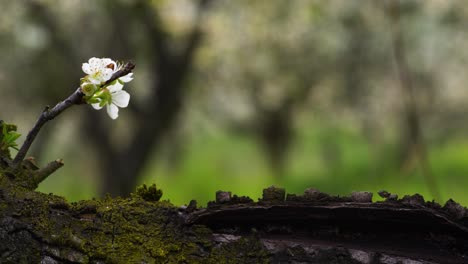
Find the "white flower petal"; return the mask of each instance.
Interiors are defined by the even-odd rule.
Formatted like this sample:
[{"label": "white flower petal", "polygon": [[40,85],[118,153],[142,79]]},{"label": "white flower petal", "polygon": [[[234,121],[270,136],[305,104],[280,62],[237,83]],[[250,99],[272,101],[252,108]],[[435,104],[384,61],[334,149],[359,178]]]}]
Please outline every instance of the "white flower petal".
[{"label": "white flower petal", "polygon": [[82,70],[89,76],[87,76],[93,83],[98,84],[102,84],[109,80],[112,76],[117,70],[118,66],[116,62],[109,58],[99,58],[93,57],[88,60],[88,63],[83,63]]},{"label": "white flower petal", "polygon": [[95,68],[99,67],[100,63],[101,60],[95,57],[91,57],[93,58],[90,58],[88,62],[91,67],[91,68]]},{"label": "white flower petal", "polygon": [[126,83],[131,81],[132,79],[133,81],[133,73],[130,73],[124,76],[119,78],[119,80]]},{"label": "white flower petal", "polygon": [[121,84],[117,81],[115,84],[107,86],[107,88],[111,94],[122,90],[123,86],[122,84]]},{"label": "white flower petal", "polygon": [[100,60],[100,71],[105,72],[106,72],[106,77],[109,73],[110,76],[109,77],[116,71],[117,65],[114,61],[108,58],[103,58],[101,59]]},{"label": "white flower petal", "polygon": [[102,106],[100,106],[100,103],[94,103],[96,104],[91,104],[94,109],[98,110],[102,109]]},{"label": "white flower petal", "polygon": [[128,106],[130,98],[130,94],[125,91],[121,90],[122,91],[118,91],[112,94],[112,104],[114,104],[119,107],[124,108]]},{"label": "white flower petal", "polygon": [[104,67],[110,64],[112,64],[116,65],[116,64],[112,59],[108,58],[101,58],[100,61]]},{"label": "white flower petal", "polygon": [[101,84],[101,80],[98,78],[93,77],[95,76],[89,75],[88,78],[89,81],[94,84]]},{"label": "white flower petal", "polygon": [[82,69],[84,73],[89,74],[93,73],[91,71],[90,64],[88,63],[83,63],[82,65]]},{"label": "white flower petal", "polygon": [[103,81],[104,82],[110,79],[112,76],[114,72],[112,69],[108,68],[103,68],[105,69],[102,69],[101,73],[101,77]]},{"label": "white flower petal", "polygon": [[111,118],[115,120],[118,116],[118,112],[119,110],[117,106],[113,104],[108,104],[110,105],[107,105],[106,109],[108,114]]}]

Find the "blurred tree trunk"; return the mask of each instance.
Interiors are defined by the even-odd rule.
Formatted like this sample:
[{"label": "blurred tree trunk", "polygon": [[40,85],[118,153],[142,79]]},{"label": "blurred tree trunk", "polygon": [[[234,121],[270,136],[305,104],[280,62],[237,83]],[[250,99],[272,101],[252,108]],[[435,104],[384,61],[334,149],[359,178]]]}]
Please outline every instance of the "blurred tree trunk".
[{"label": "blurred tree trunk", "polygon": [[[267,106],[261,98],[259,86],[262,81],[254,81],[254,86],[251,90],[251,99],[256,111],[255,123],[253,125],[253,129],[257,136],[266,156],[273,175],[279,179],[284,177],[286,172],[287,160],[289,150],[294,140],[294,117],[295,111],[299,108],[301,104],[305,103],[314,84],[313,81],[308,81],[301,79],[302,83],[298,84],[294,92],[291,92],[285,96],[274,106]],[[249,76],[253,81],[258,77]],[[311,72],[310,75],[315,74]]]},{"label": "blurred tree trunk", "polygon": [[401,157],[402,161],[402,169],[406,170],[410,169],[418,163],[430,193],[437,200],[441,199],[437,184],[434,177],[428,157],[426,142],[425,142],[421,125],[421,118],[418,107],[416,97],[416,93],[407,60],[401,23],[401,5],[397,2],[388,1],[388,12],[392,22],[392,42],[393,54],[398,77],[400,83],[403,99],[403,118],[402,149]]},{"label": "blurred tree trunk", "polygon": [[[190,73],[196,51],[201,41],[202,35],[201,25],[203,13],[209,6],[212,0],[199,0],[198,5],[198,12],[194,27],[187,36],[185,46],[182,50],[176,51],[170,47],[170,39],[164,29],[157,10],[151,7],[149,1],[139,1],[135,8],[134,13],[143,23],[152,48],[153,81],[147,105],[138,109],[133,108],[134,115],[133,120],[134,124],[132,130],[134,131],[128,145],[122,149],[115,148],[107,135],[107,128],[100,123],[97,127],[99,137],[93,137],[95,144],[105,145],[101,149],[102,164],[101,171],[103,175],[100,194],[110,193],[112,195],[126,195],[136,186],[142,171],[163,137],[174,125],[181,110],[187,89],[186,81]],[[96,126],[96,120],[89,119],[88,127]]]},{"label": "blurred tree trunk", "polygon": [[288,152],[293,139],[292,122],[293,124],[293,115],[291,105],[284,104],[276,109],[262,112],[258,126],[260,139],[272,170],[272,173],[277,179],[285,177]]}]

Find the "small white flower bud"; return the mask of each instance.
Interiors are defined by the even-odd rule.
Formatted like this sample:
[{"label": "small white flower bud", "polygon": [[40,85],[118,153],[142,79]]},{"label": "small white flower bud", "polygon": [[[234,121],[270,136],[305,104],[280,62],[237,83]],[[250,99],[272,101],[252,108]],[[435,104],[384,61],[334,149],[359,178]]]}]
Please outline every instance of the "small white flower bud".
[{"label": "small white flower bud", "polygon": [[81,91],[87,96],[92,96],[95,92],[97,90],[97,86],[95,84],[87,82],[85,82],[81,84]]}]

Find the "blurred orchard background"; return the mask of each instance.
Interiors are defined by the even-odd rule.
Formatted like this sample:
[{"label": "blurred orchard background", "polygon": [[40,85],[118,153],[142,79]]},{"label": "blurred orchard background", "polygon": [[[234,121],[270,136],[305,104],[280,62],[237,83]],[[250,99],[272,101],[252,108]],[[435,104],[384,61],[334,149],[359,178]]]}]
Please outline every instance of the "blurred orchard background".
[{"label": "blurred orchard background", "polygon": [[427,198],[443,202],[449,197],[468,205],[468,6],[464,0],[404,0],[400,1],[370,0],[199,0],[65,0],[0,0],[0,119],[18,124],[22,142],[45,105],[53,105],[73,92],[84,74],[80,65],[91,57],[106,57],[136,62],[135,80],[125,86],[132,96],[129,107],[120,111],[120,117],[113,122],[103,110],[98,112],[86,105],[72,107],[42,130],[30,153],[42,165],[57,158],[64,158],[65,166],[40,185],[40,190],[65,196],[72,201],[105,195],[126,195],[142,183],[156,183],[164,192],[164,198],[176,204],[183,204],[194,198],[203,204],[213,198],[216,190],[230,190],[237,194],[259,198],[262,188],[275,184],[286,188],[288,193],[301,193],[307,186],[342,196],[356,190],[378,191],[384,189],[397,194],[421,193]]}]

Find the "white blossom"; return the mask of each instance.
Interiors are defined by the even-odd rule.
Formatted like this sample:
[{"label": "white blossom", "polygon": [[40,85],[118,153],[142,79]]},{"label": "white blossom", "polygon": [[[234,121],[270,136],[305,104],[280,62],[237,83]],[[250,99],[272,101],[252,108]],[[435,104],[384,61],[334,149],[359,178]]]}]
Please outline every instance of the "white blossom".
[{"label": "white blossom", "polygon": [[99,85],[104,83],[111,78],[114,72],[116,71],[117,65],[114,61],[108,58],[98,58],[94,57],[89,59],[88,63],[82,63],[82,69],[87,75],[87,79],[91,82]]},{"label": "white blossom", "polygon": [[123,90],[122,91],[123,86],[120,82],[116,82],[115,84],[107,86],[103,91],[101,96],[97,98],[99,102],[91,105],[94,109],[99,110],[105,105],[108,114],[112,119],[116,119],[118,116],[119,107],[124,108],[128,106],[130,98],[130,94]]},{"label": "white blossom", "polygon": [[131,81],[132,79],[133,81],[133,73],[130,73],[126,75],[119,78],[119,80],[125,83],[127,83]]},{"label": "white blossom", "polygon": [[105,105],[108,114],[112,119],[116,119],[118,116],[119,108],[124,108],[128,106],[130,98],[130,94],[123,90],[123,85],[133,80],[133,73],[129,73],[107,84],[106,84],[114,74],[123,69],[124,65],[116,62],[108,58],[100,58],[92,57],[87,63],[83,63],[82,68],[87,75],[81,79],[81,90],[85,95],[85,99],[87,103],[92,105],[92,107],[98,110],[102,109]]}]

